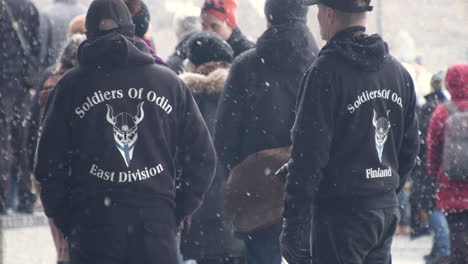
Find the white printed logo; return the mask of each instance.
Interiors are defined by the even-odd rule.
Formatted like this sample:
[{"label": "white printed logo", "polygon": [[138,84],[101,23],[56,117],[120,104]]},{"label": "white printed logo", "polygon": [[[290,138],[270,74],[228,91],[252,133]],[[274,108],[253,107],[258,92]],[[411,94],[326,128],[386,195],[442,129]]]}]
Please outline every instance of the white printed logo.
[{"label": "white printed logo", "polygon": [[141,102],[138,106],[138,111],[136,116],[133,116],[128,113],[124,112],[114,116],[113,109],[110,105],[106,104],[108,109],[106,117],[107,121],[113,126],[113,131],[115,143],[117,148],[124,159],[127,167],[129,167],[132,159],[134,150],[138,137],[138,124],[143,120],[144,116],[143,106],[144,102]]},{"label": "white printed logo", "polygon": [[387,118],[381,117],[377,119],[377,114],[375,110],[374,109],[373,121],[373,125],[375,128],[375,136],[376,148],[380,162],[381,164],[382,162],[382,157],[383,151],[391,126],[390,122],[389,121],[389,115],[390,111],[391,110],[387,111]]}]

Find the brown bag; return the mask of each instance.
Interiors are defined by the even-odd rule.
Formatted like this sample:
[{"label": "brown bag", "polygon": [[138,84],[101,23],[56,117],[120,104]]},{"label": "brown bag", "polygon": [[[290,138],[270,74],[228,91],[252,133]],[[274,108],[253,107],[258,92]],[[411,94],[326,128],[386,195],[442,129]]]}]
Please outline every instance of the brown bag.
[{"label": "brown bag", "polygon": [[284,185],[279,176],[275,175],[276,171],[285,163],[290,159],[290,155],[291,147],[282,147],[284,148],[270,149],[251,154],[243,161],[233,169],[225,186],[225,211],[233,220],[234,226],[237,232],[244,233],[249,233],[267,227],[280,221],[283,208],[284,189]]}]

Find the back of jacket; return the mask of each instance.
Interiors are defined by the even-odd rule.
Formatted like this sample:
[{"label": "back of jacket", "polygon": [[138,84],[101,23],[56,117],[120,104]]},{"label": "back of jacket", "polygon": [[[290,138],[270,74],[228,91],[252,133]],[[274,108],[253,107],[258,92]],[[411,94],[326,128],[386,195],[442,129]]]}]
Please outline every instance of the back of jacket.
[{"label": "back of jacket", "polygon": [[113,205],[129,207],[142,207],[175,206],[175,160],[179,159],[183,172],[182,179],[186,187],[178,198],[178,213],[181,217],[192,213],[200,204],[214,174],[215,160],[214,150],[208,130],[189,90],[177,76],[166,68],[155,64],[144,43],[115,33],[89,39],[82,44],[78,52],[80,66],[66,73],[54,89],[48,104],[38,148],[36,175],[43,187],[43,200],[47,215],[52,216],[65,213],[70,209]]},{"label": "back of jacket", "polygon": [[319,53],[319,57],[303,81],[298,99],[298,113],[292,133],[293,137],[293,146],[292,157],[289,168],[290,173],[286,206],[290,209],[291,201],[318,199],[317,204],[323,208],[385,208],[397,205],[396,194],[401,188],[414,165],[418,151],[418,130],[416,112],[416,98],[411,78],[402,65],[389,55],[387,45],[378,35],[369,36],[364,33],[365,27],[352,27],[336,34]]},{"label": "back of jacket", "polygon": [[318,50],[314,38],[305,24],[301,23],[292,23],[274,26],[264,32],[257,42],[257,47],[242,54],[234,63],[227,81],[225,90],[220,100],[217,116],[217,123],[215,135],[215,145],[220,159],[227,171],[241,162],[250,154],[264,150],[288,146],[291,144],[290,131],[294,122],[296,98],[301,81],[308,67],[314,62]]}]

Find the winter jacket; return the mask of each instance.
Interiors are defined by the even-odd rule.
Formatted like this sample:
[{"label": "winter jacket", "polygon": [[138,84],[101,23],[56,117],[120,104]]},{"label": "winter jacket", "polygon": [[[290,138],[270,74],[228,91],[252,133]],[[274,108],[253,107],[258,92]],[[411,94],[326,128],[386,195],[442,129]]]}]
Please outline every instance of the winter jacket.
[{"label": "winter jacket", "polygon": [[[444,133],[446,121],[449,117],[449,113],[444,104],[439,104],[434,111],[429,124],[427,139],[427,167],[429,175],[437,178],[438,186],[436,192],[436,204],[438,209],[448,212],[462,210],[468,210],[468,182],[458,182],[450,180],[445,174],[442,169],[442,160],[444,141]],[[461,110],[468,111],[468,66],[464,65],[456,67],[460,75],[460,85],[448,85],[448,89],[451,95],[451,100]]]},{"label": "winter jacket", "polygon": [[[238,257],[243,255],[243,243],[235,238],[231,221],[225,215],[223,207],[224,196],[223,191],[225,183],[225,177],[221,169],[219,169],[205,197],[205,202],[192,218],[192,223],[191,228],[188,233],[183,233],[181,241],[181,250],[183,255],[188,259],[213,259],[229,257]],[[194,72],[188,72],[180,75],[180,77],[187,85],[191,89],[198,106],[211,134],[214,132],[216,111],[219,99],[224,87],[229,72],[230,64],[223,62],[210,62],[197,67]]]},{"label": "winter jacket", "polygon": [[62,50],[63,46],[65,45],[68,33],[68,27],[73,18],[86,13],[86,8],[76,0],[55,0],[53,5],[43,13],[41,28],[42,34],[42,52],[45,53],[45,66],[51,65],[55,63],[57,58]]},{"label": "winter jacket", "polygon": [[427,210],[432,210],[435,206],[435,191],[436,183],[435,178],[428,175],[426,162],[427,160],[427,145],[425,140],[427,136],[429,124],[432,114],[437,105],[445,101],[446,99],[444,95],[441,91],[437,91],[425,96],[426,103],[418,110],[418,117],[420,133],[420,149],[418,159],[419,161],[411,174],[412,183],[411,194],[411,204],[417,208],[421,208]]},{"label": "winter jacket", "polygon": [[[291,145],[290,133],[294,120],[296,98],[300,82],[308,67],[312,64],[316,57],[317,48],[314,38],[305,24],[301,23],[294,23],[275,26],[264,32],[257,42],[257,47],[242,54],[234,62],[218,109],[215,136],[215,147],[226,176],[229,175],[230,170],[244,160],[248,155],[264,150],[285,147]],[[269,234],[277,238],[279,234]]]},{"label": "winter jacket", "polygon": [[234,52],[234,58],[235,58],[244,52],[255,47],[255,44],[248,40],[245,35],[241,32],[239,28],[235,28],[232,32],[232,33],[228,40],[226,40],[233,50]]},{"label": "winter jacket", "polygon": [[419,144],[416,112],[416,97],[410,74],[388,52],[388,46],[379,35],[365,35],[365,27],[352,27],[339,32],[330,39],[320,52],[317,60],[307,73],[301,85],[297,106],[297,116],[292,132],[293,148],[288,168],[289,172],[286,188],[284,216],[288,218],[295,217],[307,217],[311,204],[325,210],[374,209],[397,206],[397,194],[404,184],[415,163]]},{"label": "winter jacket", "polygon": [[[115,206],[140,208],[175,207],[178,221],[193,213],[200,206],[214,174],[215,164],[215,153],[208,130],[188,88],[171,70],[156,64],[143,42],[115,33],[109,33],[103,36],[91,38],[82,43],[78,51],[79,66],[67,72],[53,89],[47,104],[45,117],[38,145],[35,175],[42,187],[41,196],[46,215],[54,220],[62,230],[68,231],[70,213],[86,208],[104,206]],[[175,174],[175,160],[180,161],[182,187],[176,197]]]},{"label": "winter jacket", "polygon": [[[38,58],[40,50],[39,33],[39,15],[37,9],[31,1],[27,0],[5,0],[9,7],[15,19],[23,30],[24,37],[27,44],[30,48],[32,57],[26,56],[17,33],[12,27],[12,23],[8,17],[6,9],[2,1],[0,1],[0,46],[1,50],[0,55],[0,84],[3,88],[0,93],[7,93],[5,83],[17,79],[21,85],[25,82],[23,77],[27,72],[27,66],[31,64],[33,57]],[[9,87],[20,90],[25,88],[17,87]],[[12,90],[7,92],[11,94]]]}]

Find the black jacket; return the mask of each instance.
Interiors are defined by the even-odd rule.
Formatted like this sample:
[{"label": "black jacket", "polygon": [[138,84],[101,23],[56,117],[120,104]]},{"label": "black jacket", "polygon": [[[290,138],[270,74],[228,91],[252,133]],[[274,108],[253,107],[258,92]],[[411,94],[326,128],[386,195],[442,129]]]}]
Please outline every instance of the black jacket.
[{"label": "black jacket", "polygon": [[[218,108],[215,136],[215,145],[218,156],[227,176],[232,168],[240,163],[249,155],[264,150],[283,147],[291,145],[290,133],[294,120],[296,99],[300,83],[308,67],[314,62],[318,50],[314,38],[305,24],[301,23],[295,23],[271,27],[257,40],[257,47],[244,53],[235,60]],[[280,227],[276,227],[273,232],[267,232],[270,234],[257,234],[261,236],[268,235],[273,239],[278,239]]]},{"label": "black jacket", "polygon": [[306,25],[299,23],[271,27],[257,40],[257,47],[243,54],[234,61],[224,92],[220,100],[217,116],[217,123],[215,135],[215,146],[220,159],[229,174],[229,169],[237,165],[250,154],[267,149],[279,148],[290,145],[290,130],[294,122],[296,98],[300,82],[305,72],[315,59],[318,50],[314,38]]},{"label": "black jacket", "polygon": [[411,175],[411,178],[413,182],[411,193],[411,204],[417,208],[422,208],[428,210],[435,208],[435,199],[436,179],[428,174],[426,161],[427,159],[427,147],[425,140],[427,136],[429,124],[434,110],[439,103],[446,101],[444,94],[440,91],[437,91],[425,96],[426,102],[418,111],[418,117],[420,133],[420,149],[418,159],[419,161],[416,166]]},{"label": "black jacket", "polygon": [[[78,51],[79,66],[66,73],[55,87],[47,104],[45,117],[38,145],[35,175],[42,187],[41,195],[46,215],[54,219],[62,229],[66,228],[67,218],[71,211],[95,206],[152,207],[176,207],[178,220],[191,214],[200,206],[214,174],[215,164],[215,153],[208,130],[189,90],[175,74],[165,67],[157,65],[143,42],[115,33],[111,33],[100,37],[92,38],[82,43]],[[182,179],[184,183],[181,192],[176,195],[175,176],[175,162],[177,158],[183,171]]]},{"label": "black jacket", "polygon": [[244,52],[255,47],[255,44],[246,38],[246,36],[241,32],[239,28],[235,28],[232,32],[231,36],[230,37],[226,42],[230,45],[234,52],[234,58],[235,58]]},{"label": "black jacket", "polygon": [[388,54],[387,44],[377,35],[365,35],[365,27],[352,27],[338,33],[328,42],[320,52],[317,60],[309,70],[302,84],[298,99],[296,120],[292,132],[293,147],[287,182],[284,213],[285,217],[306,216],[311,203],[322,209],[334,210],[383,208],[397,206],[396,194],[402,187],[415,162],[419,144],[416,112],[416,98],[412,79],[404,67]]}]

